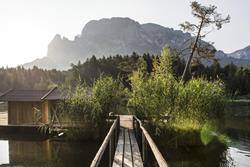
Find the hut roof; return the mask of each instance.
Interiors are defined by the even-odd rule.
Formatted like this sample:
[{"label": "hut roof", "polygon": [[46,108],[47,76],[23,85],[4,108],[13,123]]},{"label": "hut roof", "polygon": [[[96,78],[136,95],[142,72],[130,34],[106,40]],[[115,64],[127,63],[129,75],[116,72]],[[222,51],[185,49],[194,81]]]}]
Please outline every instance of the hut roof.
[{"label": "hut roof", "polygon": [[59,91],[58,91],[56,87],[50,90],[11,90],[7,92],[0,96],[0,101],[36,101],[51,100],[55,100],[62,99],[62,98]]},{"label": "hut roof", "polygon": [[41,99],[42,100],[52,100],[65,99],[66,97],[65,91],[64,93],[62,90],[57,89],[57,87],[54,87],[54,88],[48,91]]}]

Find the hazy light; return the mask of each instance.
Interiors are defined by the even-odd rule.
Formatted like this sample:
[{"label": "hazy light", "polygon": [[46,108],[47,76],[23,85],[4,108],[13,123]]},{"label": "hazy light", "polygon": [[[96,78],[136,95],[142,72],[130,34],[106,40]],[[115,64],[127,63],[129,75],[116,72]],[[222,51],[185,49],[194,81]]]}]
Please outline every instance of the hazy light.
[{"label": "hazy light", "polygon": [[[73,39],[75,35],[79,34],[86,23],[91,20],[95,19],[115,17],[129,17],[141,23],[153,22],[168,27],[179,29],[179,24],[187,20],[194,21],[191,14],[191,10],[189,6],[191,0],[118,0],[106,0],[104,1],[98,0],[24,0],[0,0],[0,7],[0,66],[14,66],[28,62],[41,57],[46,56],[47,46],[57,32],[58,33],[68,38]],[[250,23],[247,18],[250,14],[250,0],[244,0],[238,1],[232,0],[200,0],[200,2],[207,4],[214,4],[218,6],[218,10],[224,14],[229,14],[233,17],[231,23],[227,25],[220,31],[211,33],[206,40],[215,42],[215,46],[219,49],[229,52],[242,48],[250,44]]]}]

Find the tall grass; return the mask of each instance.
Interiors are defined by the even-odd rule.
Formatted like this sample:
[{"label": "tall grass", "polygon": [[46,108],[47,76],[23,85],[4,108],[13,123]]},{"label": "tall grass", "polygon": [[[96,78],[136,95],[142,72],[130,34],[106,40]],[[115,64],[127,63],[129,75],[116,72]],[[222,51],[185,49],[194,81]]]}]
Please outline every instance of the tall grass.
[{"label": "tall grass", "polygon": [[134,71],[130,78],[131,80],[132,91],[127,105],[130,112],[142,118],[145,118],[157,127],[164,128],[171,128],[177,130],[201,130],[207,121],[221,116],[224,108],[224,84],[220,81],[208,81],[202,78],[194,78],[189,81],[184,83],[175,78],[171,69],[171,57],[173,56],[169,49],[164,49],[159,60],[154,60],[154,71],[150,74],[145,73],[143,65],[136,71]]},{"label": "tall grass", "polygon": [[59,104],[61,110],[62,110],[65,117],[69,118],[70,124],[76,127],[68,130],[67,136],[71,139],[97,139],[101,137],[106,134],[105,130],[108,126],[106,120],[109,116],[109,112],[116,112],[118,108],[122,105],[122,99],[124,95],[125,90],[119,83],[119,82],[107,76],[103,77],[103,76],[96,80],[91,87],[84,84],[78,85],[75,90],[71,92],[67,99]]}]

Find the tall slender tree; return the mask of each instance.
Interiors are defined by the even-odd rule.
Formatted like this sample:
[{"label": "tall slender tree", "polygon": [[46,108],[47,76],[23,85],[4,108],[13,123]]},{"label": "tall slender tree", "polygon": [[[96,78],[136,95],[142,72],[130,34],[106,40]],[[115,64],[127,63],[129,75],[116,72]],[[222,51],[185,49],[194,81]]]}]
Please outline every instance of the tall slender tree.
[{"label": "tall slender tree", "polygon": [[204,28],[212,26],[215,26],[218,30],[221,29],[223,24],[228,23],[229,23],[230,19],[230,18],[229,14],[228,16],[224,18],[216,11],[217,7],[213,5],[206,6],[202,6],[201,4],[196,1],[192,1],[194,2],[191,2],[192,13],[194,17],[198,19],[198,23],[197,24],[191,23],[187,21],[181,24],[180,25],[183,30],[186,31],[190,32],[195,33],[195,38],[191,43],[191,52],[187,60],[185,68],[182,75],[182,79],[184,82],[187,78],[187,75],[191,68],[190,67],[191,62],[194,55],[196,53],[200,55],[200,57],[205,57],[201,56],[201,52],[205,53],[205,56],[210,57],[213,53],[214,56],[215,50],[208,46],[205,47],[199,44],[199,41],[207,35],[207,33],[203,32]]}]

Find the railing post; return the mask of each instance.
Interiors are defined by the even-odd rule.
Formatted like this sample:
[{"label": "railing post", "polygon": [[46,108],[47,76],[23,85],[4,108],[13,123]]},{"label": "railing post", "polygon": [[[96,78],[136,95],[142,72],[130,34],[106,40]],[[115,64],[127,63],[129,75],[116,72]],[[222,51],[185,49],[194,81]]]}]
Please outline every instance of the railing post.
[{"label": "railing post", "polygon": [[145,137],[143,133],[142,134],[142,157],[145,167],[147,164],[147,146]]},{"label": "railing post", "polygon": [[[118,134],[119,132],[119,127],[120,123],[119,116],[114,122],[111,127],[102,144],[95,156],[93,160],[92,159],[91,167],[96,167],[100,165],[100,163],[102,160],[104,153],[106,154],[107,152],[108,156],[108,165],[111,167],[113,162],[113,159],[115,151],[116,144],[115,137],[115,133]],[[118,138],[118,135],[116,135],[116,138]]]},{"label": "railing post", "polygon": [[117,143],[120,129],[120,118],[118,115],[117,120],[116,130],[115,143]]},{"label": "railing post", "polygon": [[113,156],[114,156],[117,144],[117,126],[114,132],[113,141],[114,141],[113,146]]},{"label": "railing post", "polygon": [[136,125],[138,129],[137,130],[137,140],[141,142],[139,144],[140,146],[140,150],[142,150],[142,136],[143,134],[141,129],[140,126],[139,122],[137,120]]},{"label": "railing post", "polygon": [[[136,130],[135,123],[135,117],[133,115],[133,129]],[[136,133],[136,132],[135,131],[135,133]]]},{"label": "railing post", "polygon": [[116,127],[114,133],[114,142],[115,142],[114,146],[116,147],[117,139],[117,135],[118,127],[117,126],[119,125],[116,125]]},{"label": "railing post", "polygon": [[145,158],[145,164],[147,167],[148,163],[148,145],[146,140],[144,144],[145,150],[145,156],[144,154]]},{"label": "railing post", "polygon": [[136,120],[136,131],[137,135],[136,133],[137,141],[139,138],[139,133],[141,129],[140,128],[139,122]]},{"label": "railing post", "polygon": [[112,167],[113,153],[114,146],[112,145],[114,144],[113,139],[113,134],[112,132],[109,142],[109,167]]}]

